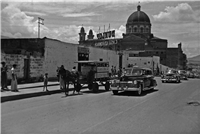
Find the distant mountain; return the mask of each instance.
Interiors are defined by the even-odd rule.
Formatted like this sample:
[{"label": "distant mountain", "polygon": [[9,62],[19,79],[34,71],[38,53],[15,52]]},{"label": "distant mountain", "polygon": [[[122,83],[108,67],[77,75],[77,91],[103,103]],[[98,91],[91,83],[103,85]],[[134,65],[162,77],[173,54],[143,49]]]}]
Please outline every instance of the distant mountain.
[{"label": "distant mountain", "polygon": [[200,55],[196,55],[198,56],[192,57],[187,59],[188,61],[188,63],[200,63]]},{"label": "distant mountain", "polygon": [[11,38],[3,35],[2,36],[1,34],[1,39],[8,39]]}]

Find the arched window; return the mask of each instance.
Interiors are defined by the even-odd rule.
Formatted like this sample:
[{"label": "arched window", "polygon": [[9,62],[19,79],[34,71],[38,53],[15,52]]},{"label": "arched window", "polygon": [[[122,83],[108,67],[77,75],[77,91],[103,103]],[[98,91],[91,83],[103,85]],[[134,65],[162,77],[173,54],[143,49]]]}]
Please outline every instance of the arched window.
[{"label": "arched window", "polygon": [[140,29],[142,34],[144,32],[144,28],[142,27]]},{"label": "arched window", "polygon": [[134,30],[135,34],[137,31],[137,27],[135,27]]},{"label": "arched window", "polygon": [[150,32],[149,31],[148,26],[146,29],[146,33]]}]

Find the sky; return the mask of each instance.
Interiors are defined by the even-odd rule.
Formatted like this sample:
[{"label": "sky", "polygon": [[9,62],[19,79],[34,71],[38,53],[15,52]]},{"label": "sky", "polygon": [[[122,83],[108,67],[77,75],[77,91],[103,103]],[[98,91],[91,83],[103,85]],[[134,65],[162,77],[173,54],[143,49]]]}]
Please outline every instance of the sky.
[{"label": "sky", "polygon": [[[64,42],[68,42],[78,44],[80,28],[83,26],[87,34],[91,28],[95,36],[99,31],[100,26],[100,32],[104,32],[104,25],[107,32],[110,23],[110,30],[116,30],[116,38],[122,38],[122,33],[126,33],[126,23],[129,16],[137,10],[138,1],[134,0],[1,0],[1,35],[3,36],[15,38],[38,38],[38,17],[43,18],[44,25],[40,25],[40,38],[46,37],[56,39]],[[177,47],[180,42],[182,43],[182,50],[189,58],[200,54],[200,0],[192,1],[166,0],[140,0],[141,10],[149,16],[151,23],[151,32],[157,37],[168,40],[168,47]]]}]

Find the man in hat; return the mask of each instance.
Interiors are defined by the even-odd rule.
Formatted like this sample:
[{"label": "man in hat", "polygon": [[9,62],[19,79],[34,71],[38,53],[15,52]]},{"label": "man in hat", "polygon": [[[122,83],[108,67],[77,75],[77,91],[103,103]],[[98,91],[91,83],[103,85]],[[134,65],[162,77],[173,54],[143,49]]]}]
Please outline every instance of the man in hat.
[{"label": "man in hat", "polygon": [[1,70],[1,91],[4,91],[6,88],[8,91],[7,84],[7,71],[8,73],[7,67],[5,62],[1,62],[2,65]]}]

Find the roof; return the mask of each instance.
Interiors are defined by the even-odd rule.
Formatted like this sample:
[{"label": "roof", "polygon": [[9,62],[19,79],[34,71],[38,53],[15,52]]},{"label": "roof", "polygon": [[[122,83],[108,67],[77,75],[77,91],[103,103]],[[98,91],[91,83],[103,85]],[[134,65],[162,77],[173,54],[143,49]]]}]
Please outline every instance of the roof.
[{"label": "roof", "polygon": [[109,63],[105,61],[96,61],[90,60],[88,61],[77,61],[73,63]]},{"label": "roof", "polygon": [[135,23],[141,22],[145,22],[150,23],[150,20],[148,16],[145,12],[141,11],[140,8],[142,6],[138,5],[137,10],[138,11],[133,12],[129,17],[127,21],[127,24],[130,23],[136,22]]}]

